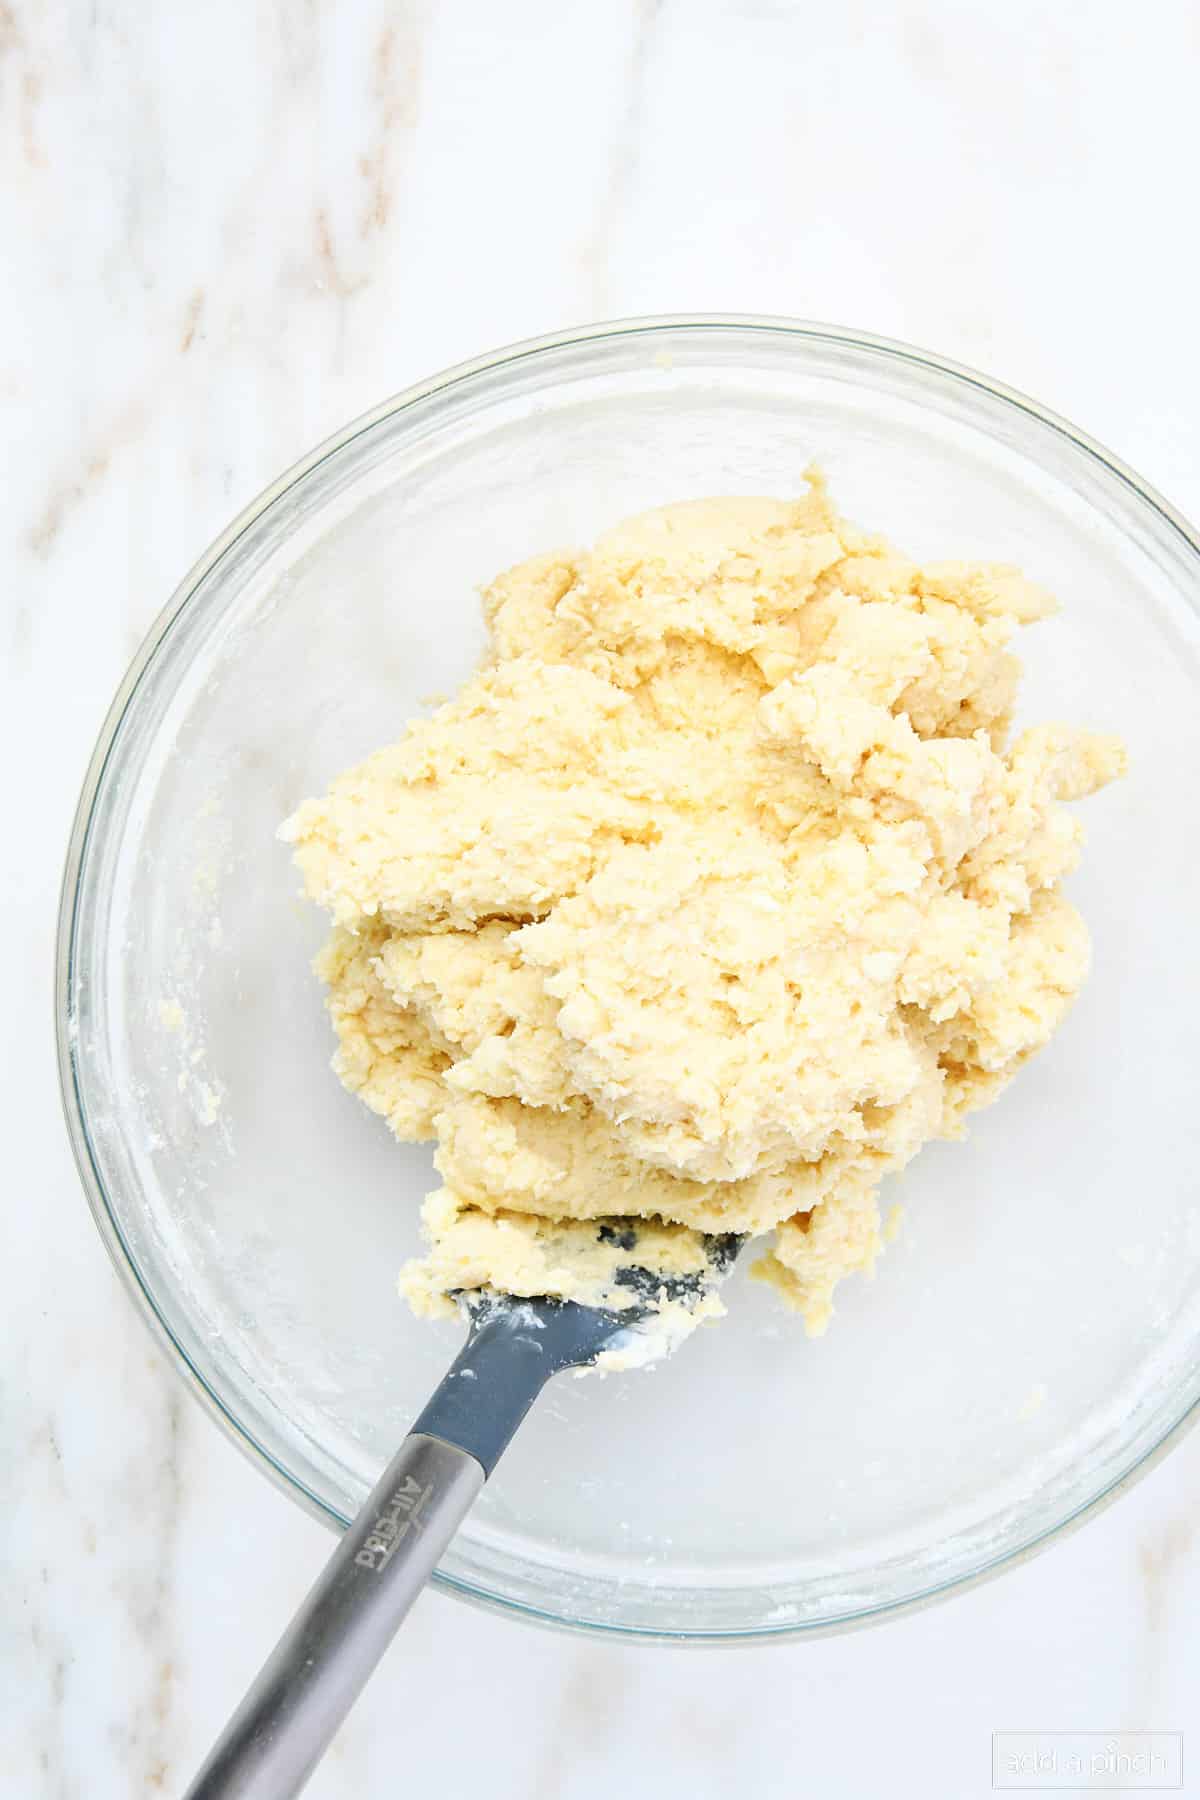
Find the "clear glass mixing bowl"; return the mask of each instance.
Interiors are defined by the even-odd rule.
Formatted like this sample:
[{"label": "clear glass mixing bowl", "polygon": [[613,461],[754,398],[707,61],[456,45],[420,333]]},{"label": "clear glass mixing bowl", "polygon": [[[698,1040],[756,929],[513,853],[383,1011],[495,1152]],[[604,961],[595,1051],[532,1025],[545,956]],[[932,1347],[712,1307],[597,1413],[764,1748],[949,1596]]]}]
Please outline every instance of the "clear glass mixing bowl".
[{"label": "clear glass mixing bowl", "polygon": [[795,492],[810,459],[824,464],[843,510],[920,555],[1011,559],[1060,595],[1062,616],[1026,634],[1023,712],[1126,733],[1133,773],[1086,806],[1087,856],[1070,887],[1094,931],[1095,972],[1058,1038],[960,1145],[932,1146],[888,1190],[908,1219],[873,1280],[846,1284],[829,1335],[810,1342],[764,1287],[734,1279],[728,1317],[655,1372],[557,1382],[530,1419],[443,1565],[442,1585],[547,1621],[657,1638],[781,1637],[877,1616],[971,1580],[1040,1544],[1099,1503],[1166,1444],[1200,1395],[1200,1233],[1196,1197],[1198,1023],[1195,775],[1200,745],[1200,545],[1172,510],[1096,445],[1022,398],[926,354],[839,331],[764,320],[697,318],[609,325],[514,348],[431,380],[354,425],[277,482],[201,560],[150,634],[119,692],[88,772],[69,856],[61,925],[59,1018],[63,1092],[83,1179],[108,1248],[158,1336],[231,1435],[291,1494],[335,1525],[350,1517],[457,1345],[456,1329],[415,1322],[395,1295],[395,1271],[417,1245],[417,1203],[432,1182],[428,1151],[401,1147],[330,1075],[331,1037],[309,961],[324,932],[274,834],[285,814],[466,675],[482,647],[477,584],[533,550],[580,541],[635,510],[698,494]]}]

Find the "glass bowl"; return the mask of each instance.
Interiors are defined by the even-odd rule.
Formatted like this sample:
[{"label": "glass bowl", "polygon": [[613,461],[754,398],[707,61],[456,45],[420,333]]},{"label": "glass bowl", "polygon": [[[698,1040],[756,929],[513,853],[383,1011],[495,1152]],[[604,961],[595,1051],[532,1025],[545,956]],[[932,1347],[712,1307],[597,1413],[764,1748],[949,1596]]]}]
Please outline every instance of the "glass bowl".
[{"label": "glass bowl", "polygon": [[1061,597],[1062,615],[1024,635],[1023,714],[1125,732],[1133,772],[1082,810],[1090,842],[1071,889],[1094,933],[1094,974],[1053,1044],[958,1145],[931,1145],[885,1193],[908,1217],[873,1279],[846,1283],[828,1336],[810,1342],[764,1286],[734,1279],[728,1317],[654,1372],[558,1381],[535,1411],[441,1567],[442,1586],[544,1621],[659,1638],[782,1637],[878,1617],[970,1581],[1043,1543],[1109,1496],[1168,1443],[1200,1395],[1200,1240],[1196,1196],[1198,1020],[1195,772],[1200,741],[1200,545],[1184,523],[1136,477],[1062,421],[978,376],[897,344],[780,321],[695,317],[602,326],[516,347],[434,378],[353,425],[290,472],[239,518],[190,574],[142,646],[114,704],[87,775],[69,854],[61,921],[58,1014],[66,1111],[84,1183],[104,1239],[143,1313],[227,1432],[294,1497],[336,1526],[350,1517],[457,1346],[455,1327],[415,1322],[394,1291],[433,1172],[426,1148],[402,1148],[330,1075],[331,1034],[309,962],[325,931],[274,832],[290,809],[464,678],[483,646],[477,584],[533,551],[586,540],[623,515],[683,497],[796,491],[811,459],[824,465],[841,509],[917,554],[1014,560]]}]

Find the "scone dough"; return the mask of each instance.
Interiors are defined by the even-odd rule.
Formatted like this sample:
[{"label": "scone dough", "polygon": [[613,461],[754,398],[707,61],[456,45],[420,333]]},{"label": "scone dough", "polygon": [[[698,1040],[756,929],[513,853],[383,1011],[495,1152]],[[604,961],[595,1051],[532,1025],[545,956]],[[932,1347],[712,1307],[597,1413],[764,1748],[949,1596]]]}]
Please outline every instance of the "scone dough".
[{"label": "scone dough", "polygon": [[404,1270],[401,1287],[418,1311],[447,1310],[449,1293],[481,1287],[628,1304],[615,1275],[623,1257],[674,1275],[704,1267],[705,1233],[775,1234],[754,1268],[819,1332],[841,1277],[871,1265],[881,1245],[876,1187],[931,1138],[960,1136],[965,1112],[989,1101],[1054,1030],[1087,972],[1087,931],[1058,885],[1079,856],[1080,827],[1060,803],[1092,793],[1125,766],[1119,741],[1062,725],[1039,726],[1007,741],[1020,667],[1008,647],[1017,627],[1049,614],[1054,602],[1008,566],[916,563],[838,518],[817,475],[801,500],[717,499],[674,505],[618,525],[588,553],[539,556],[500,576],[484,595],[492,652],[456,698],[303,805],[285,827],[310,896],[331,913],[335,932],[319,962],[338,1039],[336,1071],[404,1140],[433,1139],[442,1183],[423,1212],[432,1253]]}]

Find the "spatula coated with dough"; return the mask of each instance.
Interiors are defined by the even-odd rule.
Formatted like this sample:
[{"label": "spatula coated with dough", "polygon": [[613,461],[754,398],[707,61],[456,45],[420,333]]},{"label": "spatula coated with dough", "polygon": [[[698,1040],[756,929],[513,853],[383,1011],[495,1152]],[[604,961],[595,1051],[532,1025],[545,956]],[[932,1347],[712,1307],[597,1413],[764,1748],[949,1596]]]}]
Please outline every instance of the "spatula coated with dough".
[{"label": "spatula coated with dough", "polygon": [[314,1585],[190,1788],[185,1800],[287,1800],[303,1787],[539,1392],[553,1376],[608,1360],[626,1365],[650,1362],[674,1348],[730,1269],[744,1240],[729,1234],[707,1238],[708,1265],[701,1273],[665,1276],[635,1263],[619,1269],[615,1283],[629,1294],[628,1306],[585,1306],[571,1300],[518,1298],[486,1291],[458,1296],[470,1323],[467,1341]]}]

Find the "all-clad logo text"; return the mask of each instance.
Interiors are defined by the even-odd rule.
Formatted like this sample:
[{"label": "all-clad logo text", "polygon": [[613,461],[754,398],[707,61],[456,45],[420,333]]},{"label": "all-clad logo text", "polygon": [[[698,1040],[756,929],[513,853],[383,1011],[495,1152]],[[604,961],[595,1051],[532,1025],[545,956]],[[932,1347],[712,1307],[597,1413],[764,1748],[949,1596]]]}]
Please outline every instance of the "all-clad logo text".
[{"label": "all-clad logo text", "polygon": [[432,1482],[423,1487],[412,1475],[408,1475],[376,1518],[369,1534],[354,1558],[356,1565],[381,1573],[406,1534],[412,1529],[419,1529],[422,1511],[433,1491]]}]

